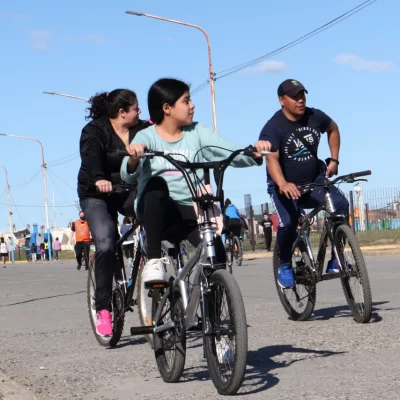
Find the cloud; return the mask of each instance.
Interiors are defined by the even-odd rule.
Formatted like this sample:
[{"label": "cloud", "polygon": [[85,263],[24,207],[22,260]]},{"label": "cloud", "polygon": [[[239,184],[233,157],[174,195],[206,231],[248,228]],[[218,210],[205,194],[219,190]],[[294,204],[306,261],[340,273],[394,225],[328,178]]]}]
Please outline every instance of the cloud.
[{"label": "cloud", "polygon": [[339,64],[349,65],[352,68],[358,71],[386,72],[389,72],[398,70],[398,66],[390,61],[382,61],[368,60],[364,59],[359,56],[352,54],[342,54],[337,55],[334,59],[335,62]]},{"label": "cloud", "polygon": [[46,30],[29,30],[28,32],[29,38],[35,50],[42,52],[50,51],[49,50],[49,44],[51,37],[51,32],[50,32]]},{"label": "cloud", "polygon": [[284,71],[287,67],[286,63],[282,61],[270,60],[272,61],[265,61],[261,64],[257,66],[244,69],[244,72],[251,73],[262,73],[266,72],[275,73]]}]

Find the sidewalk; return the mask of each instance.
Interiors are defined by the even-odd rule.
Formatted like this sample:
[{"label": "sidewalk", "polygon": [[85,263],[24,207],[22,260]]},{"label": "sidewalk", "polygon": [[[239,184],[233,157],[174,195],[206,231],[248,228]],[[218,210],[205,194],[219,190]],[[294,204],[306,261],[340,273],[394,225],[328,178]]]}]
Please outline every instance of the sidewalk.
[{"label": "sidewalk", "polygon": [[[361,246],[361,249],[365,257],[366,256],[390,256],[398,254],[400,255],[400,245],[394,244],[389,244],[387,245],[365,246]],[[256,250],[255,252],[249,251],[244,252],[243,260],[250,260],[264,258],[272,258],[273,251],[269,252],[262,250]],[[317,252],[317,248],[313,248],[313,253],[316,254]]]}]

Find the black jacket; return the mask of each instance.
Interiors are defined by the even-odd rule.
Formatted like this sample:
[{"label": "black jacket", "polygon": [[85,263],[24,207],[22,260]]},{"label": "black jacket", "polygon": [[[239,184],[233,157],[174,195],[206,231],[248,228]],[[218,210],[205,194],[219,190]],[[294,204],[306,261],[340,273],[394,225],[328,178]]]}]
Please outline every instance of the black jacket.
[{"label": "black jacket", "polygon": [[[78,175],[78,193],[79,199],[91,197],[96,197],[113,198],[113,196],[93,192],[93,187],[96,182],[100,180],[107,180],[115,184],[121,183],[120,170],[123,158],[112,153],[118,149],[125,150],[125,145],[113,129],[108,117],[104,116],[90,122],[83,128],[80,140],[80,146],[81,166]],[[139,124],[129,130],[129,143],[133,140],[137,132],[151,125],[148,121],[139,120]],[[127,196],[124,194],[117,197]]]}]

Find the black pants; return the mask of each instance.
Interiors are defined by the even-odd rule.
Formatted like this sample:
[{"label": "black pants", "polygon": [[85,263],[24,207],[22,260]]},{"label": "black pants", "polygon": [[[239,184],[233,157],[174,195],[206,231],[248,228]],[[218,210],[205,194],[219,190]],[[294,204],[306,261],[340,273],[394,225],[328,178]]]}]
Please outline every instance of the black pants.
[{"label": "black pants", "polygon": [[240,238],[242,227],[240,220],[241,219],[233,218],[229,218],[229,230],[232,234],[238,238]]},{"label": "black pants", "polygon": [[110,201],[98,198],[87,198],[80,201],[81,207],[85,214],[94,242],[96,248],[95,259],[95,279],[96,283],[95,300],[96,311],[107,309],[111,311],[112,286],[114,273],[116,269],[116,241],[119,236],[117,224],[118,213],[115,205]]},{"label": "black pants", "polygon": [[266,250],[271,251],[272,233],[272,229],[265,229],[264,232],[265,242],[265,246]]},{"label": "black pants", "polygon": [[185,206],[181,205],[172,199],[169,195],[168,185],[164,179],[159,177],[153,177],[148,182],[139,200],[137,211],[138,216],[144,227],[146,233],[147,255],[149,259],[161,258],[161,241],[166,240],[177,243],[182,240],[188,239],[191,244],[197,247],[200,242],[200,237],[197,222],[197,218],[193,206]]},{"label": "black pants", "polygon": [[85,242],[76,242],[75,247],[75,253],[77,262],[80,267],[82,264],[82,253],[84,254],[85,262],[85,267],[89,267],[89,257],[90,247],[89,243]]}]

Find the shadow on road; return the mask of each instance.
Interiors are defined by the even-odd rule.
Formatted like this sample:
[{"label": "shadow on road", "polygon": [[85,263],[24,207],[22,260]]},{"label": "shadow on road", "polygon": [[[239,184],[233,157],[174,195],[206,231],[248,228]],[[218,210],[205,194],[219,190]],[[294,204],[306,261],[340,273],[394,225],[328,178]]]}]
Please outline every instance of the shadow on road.
[{"label": "shadow on road", "polygon": [[125,336],[121,338],[121,339],[115,347],[111,348],[107,348],[107,350],[113,350],[122,348],[127,346],[147,344],[147,340],[143,337]]},{"label": "shadow on road", "polygon": [[71,296],[79,294],[86,293],[86,290],[82,291],[81,291],[70,293],[60,294],[56,295],[43,297],[39,298],[31,299],[19,302],[4,305],[0,305],[0,308],[12,306],[29,303],[38,301],[43,300],[61,297],[67,296]]},{"label": "shadow on road", "polygon": [[[336,352],[325,350],[316,350],[305,348],[295,347],[291,345],[275,345],[261,348],[257,350],[248,352],[247,369],[245,378],[240,395],[247,395],[261,392],[270,388],[278,384],[279,379],[276,375],[271,373],[272,370],[288,367],[297,362],[314,358],[327,357],[342,354],[346,352]],[[276,361],[272,359],[278,357],[282,360]]]},{"label": "shadow on road", "polygon": [[[322,309],[315,310],[313,314],[312,320],[328,320],[334,318],[353,317],[352,313],[347,305],[343,305],[341,306],[330,307]],[[384,310],[376,307],[378,306],[389,303],[389,301],[382,301],[380,302],[373,302],[373,306],[372,311],[373,311],[371,319],[371,323],[376,323],[382,321],[383,318],[379,315],[378,311]],[[390,309],[384,309],[387,310],[392,310]]]},{"label": "shadow on road", "polygon": [[[325,350],[317,350],[295,347],[291,345],[275,345],[261,348],[257,350],[248,352],[246,375],[241,389],[238,395],[244,396],[261,392],[274,386],[279,383],[279,378],[270,371],[278,369],[288,367],[297,362],[310,359],[344,354],[346,352],[336,352]],[[204,381],[210,379],[209,373],[206,367],[192,367],[185,370],[182,379],[183,382],[198,381]],[[282,360],[276,361],[271,359],[279,356]]]}]

